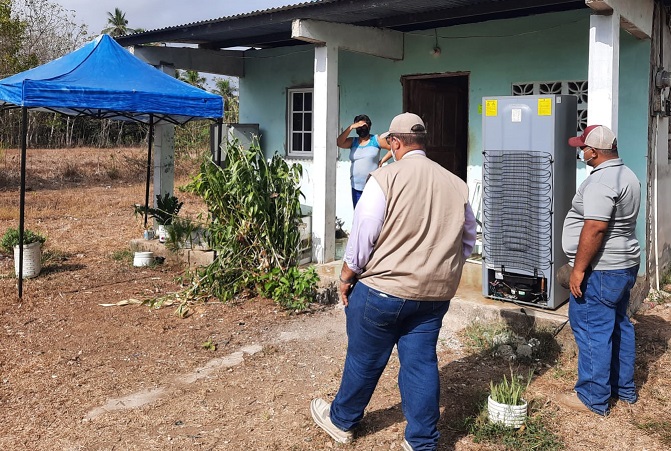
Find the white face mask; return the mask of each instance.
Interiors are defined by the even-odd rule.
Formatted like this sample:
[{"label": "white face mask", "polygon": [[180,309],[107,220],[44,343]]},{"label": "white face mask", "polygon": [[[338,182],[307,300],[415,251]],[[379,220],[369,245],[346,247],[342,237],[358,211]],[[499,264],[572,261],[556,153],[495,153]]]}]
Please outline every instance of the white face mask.
[{"label": "white face mask", "polygon": [[390,152],[391,150],[392,156],[394,161],[397,161],[396,154],[393,148],[393,141],[391,142],[389,142],[390,148]]},{"label": "white face mask", "polygon": [[587,160],[584,159],[584,150],[580,149],[577,155],[577,159],[586,164],[587,163],[593,159],[596,157],[594,156],[592,157]]}]

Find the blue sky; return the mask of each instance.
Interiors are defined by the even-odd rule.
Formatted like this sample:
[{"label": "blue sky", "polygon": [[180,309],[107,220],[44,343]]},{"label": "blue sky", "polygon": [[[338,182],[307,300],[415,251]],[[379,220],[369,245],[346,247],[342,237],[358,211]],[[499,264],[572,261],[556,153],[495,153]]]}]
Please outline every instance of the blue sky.
[{"label": "blue sky", "polygon": [[147,30],[182,24],[281,6],[301,3],[301,1],[289,0],[51,0],[55,3],[62,5],[65,9],[74,11],[75,21],[81,24],[86,24],[90,35],[95,36],[107,25],[107,12],[113,12],[116,7],[120,9],[125,13],[129,28],[143,28]]}]

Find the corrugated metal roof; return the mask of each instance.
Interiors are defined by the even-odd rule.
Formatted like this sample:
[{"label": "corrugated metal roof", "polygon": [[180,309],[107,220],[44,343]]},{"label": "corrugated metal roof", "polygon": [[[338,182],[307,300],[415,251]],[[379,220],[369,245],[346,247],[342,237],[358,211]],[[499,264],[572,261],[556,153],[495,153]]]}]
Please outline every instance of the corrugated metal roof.
[{"label": "corrugated metal roof", "polygon": [[301,41],[291,40],[291,22],[295,19],[314,19],[339,23],[390,28],[401,31],[411,31],[465,23],[573,9],[586,8],[583,0],[357,0],[317,0],[181,25],[172,26],[117,38],[118,42],[124,46],[160,42],[195,44],[205,48],[217,49],[238,46],[261,47],[274,47],[301,44]]}]

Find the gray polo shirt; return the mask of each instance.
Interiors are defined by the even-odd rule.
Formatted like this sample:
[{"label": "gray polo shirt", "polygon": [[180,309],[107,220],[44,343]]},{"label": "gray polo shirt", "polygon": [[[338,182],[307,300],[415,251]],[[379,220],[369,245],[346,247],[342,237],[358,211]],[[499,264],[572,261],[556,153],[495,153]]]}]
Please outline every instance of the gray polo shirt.
[{"label": "gray polo shirt", "polygon": [[573,266],[578,246],[580,235],[585,219],[610,222],[601,248],[591,263],[592,268],[596,270],[608,270],[629,268],[638,265],[640,261],[640,247],[635,235],[635,227],[640,205],[640,182],[632,171],[624,165],[620,157],[606,161],[597,166],[580,186],[572,201],[572,206],[564,221],[562,241],[563,250],[569,259],[569,263]]}]

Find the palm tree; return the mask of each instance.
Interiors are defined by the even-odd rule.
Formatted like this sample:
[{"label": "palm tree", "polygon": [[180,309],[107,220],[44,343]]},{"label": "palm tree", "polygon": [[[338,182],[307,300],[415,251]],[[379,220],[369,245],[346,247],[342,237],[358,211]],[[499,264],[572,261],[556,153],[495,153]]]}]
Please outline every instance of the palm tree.
[{"label": "palm tree", "polygon": [[127,27],[128,21],[125,17],[125,13],[120,10],[119,8],[115,8],[114,13],[107,12],[107,22],[108,26],[104,29],[102,31],[103,34],[108,34],[113,37],[123,36],[130,33],[134,33],[136,30]]},{"label": "palm tree", "polygon": [[198,71],[191,70],[181,71],[178,70],[176,75],[178,79],[198,88],[203,89],[207,78],[200,76]]},{"label": "palm tree", "polygon": [[229,123],[237,123],[239,114],[239,99],[231,83],[231,80],[227,78],[215,78],[215,88],[213,92],[220,95],[224,100],[224,107],[225,111],[224,118],[224,122]]}]

